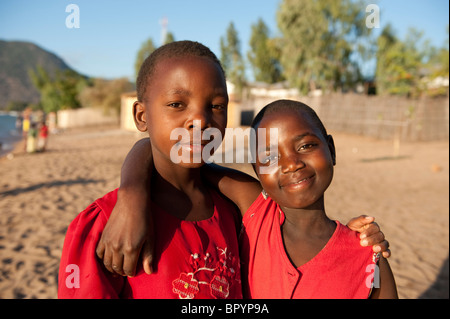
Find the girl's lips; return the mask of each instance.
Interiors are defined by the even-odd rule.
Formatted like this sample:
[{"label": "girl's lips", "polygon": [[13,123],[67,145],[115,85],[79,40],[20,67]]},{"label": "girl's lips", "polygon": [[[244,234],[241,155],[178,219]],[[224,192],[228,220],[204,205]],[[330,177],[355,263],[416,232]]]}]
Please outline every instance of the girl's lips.
[{"label": "girl's lips", "polygon": [[198,152],[202,152],[205,146],[206,145],[200,144],[182,144],[181,147],[191,152],[195,152],[194,153]]},{"label": "girl's lips", "polygon": [[311,184],[312,180],[314,177],[314,175],[306,178],[302,178],[294,180],[291,179],[291,180],[280,185],[280,187],[286,189],[291,190],[295,190],[303,188]]}]

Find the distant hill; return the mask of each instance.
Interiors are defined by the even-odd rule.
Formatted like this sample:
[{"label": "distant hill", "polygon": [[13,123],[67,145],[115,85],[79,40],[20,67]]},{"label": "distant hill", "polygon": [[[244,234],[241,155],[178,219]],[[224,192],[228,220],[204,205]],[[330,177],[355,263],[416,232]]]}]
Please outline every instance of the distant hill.
[{"label": "distant hill", "polygon": [[27,71],[31,69],[35,70],[38,65],[43,67],[49,74],[53,74],[57,70],[66,70],[70,68],[63,60],[54,54],[43,49],[33,43],[14,41],[6,41],[0,40],[0,110],[4,109],[9,101],[17,102],[38,103],[40,95],[33,85]]}]

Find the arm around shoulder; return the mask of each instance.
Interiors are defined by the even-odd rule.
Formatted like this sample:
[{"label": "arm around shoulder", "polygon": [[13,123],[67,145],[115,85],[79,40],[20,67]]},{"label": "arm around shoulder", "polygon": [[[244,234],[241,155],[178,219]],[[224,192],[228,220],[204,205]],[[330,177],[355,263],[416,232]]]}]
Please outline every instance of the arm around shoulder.
[{"label": "arm around shoulder", "polygon": [[244,214],[259,195],[262,190],[262,188],[259,181],[251,176],[243,172],[229,168],[224,167],[214,164],[207,164],[203,169],[203,173],[207,181],[214,187],[233,202],[240,209],[242,216]]},{"label": "arm around shoulder", "polygon": [[142,261],[144,269],[149,275],[152,271],[153,242],[154,235],[153,220],[148,203],[151,194],[150,185],[151,176],[153,169],[153,160],[149,138],[144,138],[135,143],[124,161],[121,172],[121,182],[117,202],[105,227],[97,247],[97,256],[102,259],[110,272],[121,275],[134,276],[139,257],[142,251]]}]

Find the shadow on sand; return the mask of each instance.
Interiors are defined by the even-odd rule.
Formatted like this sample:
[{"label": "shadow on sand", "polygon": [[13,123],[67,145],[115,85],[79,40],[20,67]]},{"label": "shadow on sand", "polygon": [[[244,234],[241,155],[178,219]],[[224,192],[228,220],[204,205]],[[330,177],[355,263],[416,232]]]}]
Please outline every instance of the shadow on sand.
[{"label": "shadow on sand", "polygon": [[17,188],[3,192],[0,192],[0,197],[13,196],[23,193],[24,193],[36,190],[40,188],[48,188],[56,186],[69,185],[79,184],[83,184],[98,183],[105,182],[105,180],[85,179],[77,179],[75,180],[71,180],[55,181],[37,184],[26,187]]},{"label": "shadow on sand", "polygon": [[447,259],[444,262],[438,275],[434,283],[424,292],[419,297],[419,299],[449,299],[449,258],[447,255]]},{"label": "shadow on sand", "polygon": [[384,157],[371,158],[361,159],[360,162],[364,162],[368,163],[380,161],[381,161],[400,160],[410,158],[410,156],[382,156]]}]

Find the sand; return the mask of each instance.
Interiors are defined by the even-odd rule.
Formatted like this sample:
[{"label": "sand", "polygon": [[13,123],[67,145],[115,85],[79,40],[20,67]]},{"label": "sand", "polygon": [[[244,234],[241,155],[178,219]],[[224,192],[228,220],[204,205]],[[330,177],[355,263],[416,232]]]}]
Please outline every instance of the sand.
[{"label": "sand", "polygon": [[[118,186],[121,165],[129,149],[143,135],[124,131],[113,127],[68,130],[50,137],[48,152],[25,155],[17,150],[12,159],[0,157],[0,298],[57,298],[57,280],[60,255],[67,226],[75,216],[94,200]],[[327,213],[333,218],[346,222],[353,216],[364,214],[375,216],[391,245],[392,256],[389,260],[394,273],[400,298],[449,298],[449,268],[448,264],[449,244],[449,141],[441,141],[422,143],[401,143],[399,156],[393,157],[393,142],[335,133],[334,137],[337,148],[337,163],[334,180],[326,194]],[[235,165],[234,167],[251,172],[249,165]]]}]

